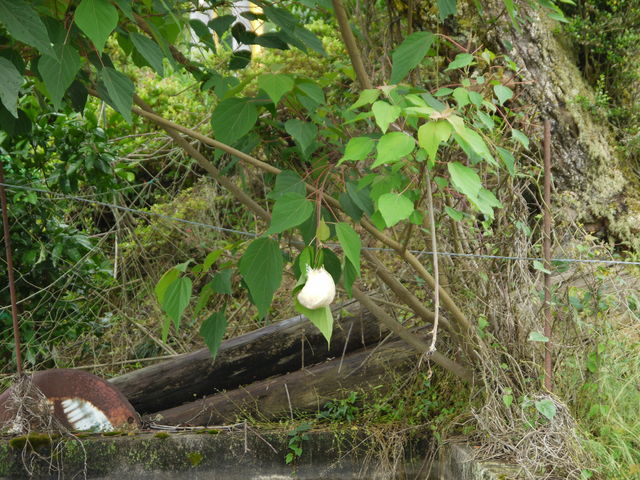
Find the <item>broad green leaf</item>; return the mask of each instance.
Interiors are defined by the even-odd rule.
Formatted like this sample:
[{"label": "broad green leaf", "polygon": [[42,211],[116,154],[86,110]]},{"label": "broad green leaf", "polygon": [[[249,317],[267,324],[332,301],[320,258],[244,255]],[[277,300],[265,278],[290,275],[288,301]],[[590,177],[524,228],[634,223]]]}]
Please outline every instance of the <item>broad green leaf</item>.
[{"label": "broad green leaf", "polygon": [[57,57],[43,56],[38,63],[38,69],[46,87],[55,109],[60,109],[61,101],[66,91],[73,82],[77,74],[81,67],[81,60],[79,55],[75,48],[70,45],[58,44],[53,47]]},{"label": "broad green leaf", "polygon": [[343,222],[338,222],[335,226],[337,236],[340,244],[346,256],[350,261],[355,269],[357,275],[360,276],[360,265],[361,243],[360,237],[350,225]]},{"label": "broad green leaf", "polygon": [[76,9],[74,20],[77,25],[92,41],[98,52],[102,52],[107,39],[111,33],[116,28],[118,21],[118,13],[116,8],[107,0],[82,0]]},{"label": "broad green leaf", "polygon": [[355,184],[351,182],[347,182],[346,187],[347,193],[351,200],[355,203],[357,207],[368,215],[373,214],[374,208],[368,189],[364,188],[358,188]]},{"label": "broad green leaf", "polygon": [[341,277],[342,271],[340,260],[336,254],[332,250],[328,248],[324,248],[320,251],[323,258],[322,263],[325,269],[332,277],[336,286],[339,282]]},{"label": "broad green leaf", "polygon": [[376,101],[372,106],[372,110],[377,124],[384,134],[386,133],[388,126],[398,118],[402,111],[400,107],[388,103],[384,101]]},{"label": "broad green leaf", "polygon": [[200,334],[203,338],[211,354],[212,360],[215,360],[217,354],[226,330],[227,328],[227,321],[224,312],[216,312],[204,321],[200,328]]},{"label": "broad green leaf", "polygon": [[0,0],[0,22],[4,25],[11,36],[17,40],[38,49],[41,53],[51,56],[55,56],[45,25],[31,5],[23,0]]},{"label": "broad green leaf", "polygon": [[[324,93],[322,89],[319,85],[314,82],[307,80],[297,81],[296,87],[302,93],[304,97],[308,98],[315,107],[325,103],[325,98]],[[302,101],[302,98],[298,97],[301,101]]]},{"label": "broad green leaf", "polygon": [[513,399],[513,395],[509,394],[505,394],[507,395],[503,395],[502,398],[504,405],[508,408],[512,405]]},{"label": "broad green leaf", "polygon": [[164,301],[164,297],[168,286],[172,283],[180,276],[180,272],[176,268],[172,268],[165,272],[157,283],[154,290],[156,296],[160,305],[162,305]]},{"label": "broad green leaf", "polygon": [[281,98],[287,93],[293,90],[294,86],[294,80],[289,75],[279,74],[263,74],[258,79],[258,87],[265,91],[276,106]]},{"label": "broad green leaf", "polygon": [[541,333],[537,331],[531,331],[527,340],[537,342],[541,342],[545,343],[549,341],[549,338],[545,336]]},{"label": "broad green leaf", "polygon": [[458,222],[460,221],[464,218],[464,214],[460,211],[451,207],[445,206],[445,211],[449,217]]},{"label": "broad green leaf", "polygon": [[[305,46],[318,53],[321,55],[326,55],[322,42],[315,34],[306,28],[301,26],[296,26],[292,32],[287,31],[285,33],[299,41]],[[306,51],[305,47],[304,49],[299,47],[296,42],[294,45],[301,49],[301,50]]]},{"label": "broad green leaf", "polygon": [[317,227],[316,232],[316,236],[319,241],[324,242],[329,239],[330,235],[330,230],[324,219],[321,219]]},{"label": "broad green leaf", "polygon": [[250,292],[252,299],[258,310],[260,318],[265,317],[269,310],[272,300],[273,295],[280,285],[282,279],[283,263],[283,259],[282,254],[276,241],[266,237],[262,237],[255,240],[251,243],[242,257],[239,263],[239,270]]},{"label": "broad green leaf", "polygon": [[529,139],[524,133],[517,129],[512,129],[512,138],[513,138],[524,146],[525,150],[529,148]]},{"label": "broad green leaf", "polygon": [[350,139],[346,146],[344,155],[337,164],[339,165],[346,161],[360,161],[365,159],[371,152],[375,143],[373,139],[368,137],[355,137]]},{"label": "broad green leaf", "polygon": [[549,420],[552,420],[555,416],[557,412],[556,406],[552,400],[548,399],[544,399],[535,402],[535,406],[536,410]]},{"label": "broad green leaf", "polygon": [[147,37],[134,32],[130,33],[130,39],[137,50],[155,71],[162,76],[164,73],[163,59],[164,55],[161,48],[152,40]]},{"label": "broad green leaf", "polygon": [[299,146],[303,156],[308,157],[308,154],[316,139],[318,130],[316,125],[310,122],[306,122],[298,119],[290,119],[284,125],[286,132],[292,136],[298,146]]},{"label": "broad green leaf", "polygon": [[364,89],[360,94],[358,99],[348,110],[353,110],[358,108],[372,103],[376,101],[379,97],[382,92],[378,89]]},{"label": "broad green leaf", "polygon": [[222,255],[223,251],[222,249],[216,249],[218,250],[214,250],[208,254],[203,263],[203,272],[207,272],[220,256]]},{"label": "broad green leaf", "polygon": [[254,103],[251,99],[243,98],[230,98],[219,103],[212,114],[211,123],[216,136],[220,141],[227,144],[231,144],[245,135],[253,128],[258,118],[258,111]]},{"label": "broad green leaf", "polygon": [[297,226],[301,224],[311,216],[314,210],[314,204],[303,196],[297,193],[285,193],[276,200],[272,213],[271,225],[266,233],[268,235],[282,232],[286,230]]},{"label": "broad green leaf", "polygon": [[483,96],[477,92],[470,90],[472,91],[468,91],[468,95],[469,99],[474,105],[479,107],[483,104],[484,100]]},{"label": "broad green leaf", "polygon": [[493,157],[481,135],[475,131],[469,128],[465,127],[458,132],[459,136],[463,139],[476,154],[488,162],[493,165],[497,165],[497,163]]},{"label": "broad green leaf", "polygon": [[343,285],[349,297],[353,296],[352,295],[352,286],[356,279],[358,274],[355,268],[351,262],[347,257],[344,262],[343,271]]},{"label": "broad green leaf", "polygon": [[106,89],[115,109],[126,119],[128,123],[132,123],[132,113],[131,111],[133,102],[134,86],[131,80],[124,74],[109,67],[104,67],[101,71],[101,77]]},{"label": "broad green leaf", "polygon": [[17,103],[19,91],[23,81],[23,77],[11,61],[3,57],[0,57],[0,100],[5,107],[16,119],[18,118]]},{"label": "broad green leaf", "polygon": [[487,129],[492,130],[494,129],[495,125],[495,123],[491,116],[487,115],[486,113],[481,111],[477,111],[478,118],[479,118],[482,123]]},{"label": "broad green leaf", "polygon": [[202,288],[198,297],[198,300],[194,309],[193,314],[196,318],[200,313],[207,305],[210,299],[214,292],[211,285],[211,281]]},{"label": "broad green leaf", "polygon": [[393,163],[410,154],[415,149],[415,140],[410,136],[402,132],[391,132],[382,136],[378,142],[377,147],[377,156],[375,161],[370,168],[374,168],[386,163]]},{"label": "broad green leaf", "polygon": [[500,147],[496,147],[499,155],[506,167],[510,175],[513,176],[515,175],[515,159],[511,153],[505,149]]},{"label": "broad green leaf", "polygon": [[134,22],[136,21],[134,13],[131,5],[131,1],[129,0],[115,0],[115,2],[128,19]]},{"label": "broad green leaf", "polygon": [[456,190],[465,195],[472,200],[476,199],[482,187],[480,179],[476,171],[458,162],[449,162],[447,165],[451,178],[451,182]]},{"label": "broad green leaf", "polygon": [[495,197],[494,193],[487,189],[481,188],[477,197],[473,199],[470,199],[481,212],[490,218],[494,217],[493,208],[502,208],[503,206],[499,200]]},{"label": "broad green leaf", "polygon": [[277,175],[274,189],[267,197],[276,200],[283,195],[287,193],[295,193],[304,196],[306,192],[305,184],[301,177],[296,173],[290,170],[284,170]]},{"label": "broad green leaf", "polygon": [[343,211],[357,223],[362,219],[363,212],[351,198],[346,192],[341,192],[338,199],[343,210]]},{"label": "broad green leaf", "polygon": [[406,37],[402,43],[395,49],[392,55],[392,71],[390,80],[392,84],[396,84],[403,80],[410,71],[419,65],[429,50],[436,37],[431,32],[422,31],[416,32]]},{"label": "broad green leaf", "polygon": [[439,14],[439,18],[441,22],[445,20],[448,17],[452,15],[456,15],[456,0],[436,0],[437,5]]},{"label": "broad green leaf", "polygon": [[493,88],[495,94],[498,100],[500,105],[502,105],[513,97],[513,91],[509,88],[505,86],[501,85],[495,85]]},{"label": "broad green leaf", "polygon": [[176,279],[167,287],[162,304],[162,308],[169,318],[173,320],[175,328],[179,329],[180,323],[180,319],[191,298],[192,290],[192,282],[190,278],[186,277],[181,277]]},{"label": "broad green leaf", "polygon": [[543,263],[538,260],[534,260],[533,263],[533,268],[543,273],[550,274],[552,274],[552,272],[548,269],[545,268]]},{"label": "broad green leaf", "polygon": [[474,60],[474,56],[470,54],[466,53],[460,53],[462,54],[457,54],[455,59],[449,64],[445,70],[446,71],[455,70],[453,69],[463,68],[471,64]]},{"label": "broad green leaf", "polygon": [[296,17],[290,12],[286,9],[265,4],[262,8],[264,13],[267,17],[272,22],[283,29],[288,30],[293,30],[298,24]]},{"label": "broad green leaf", "polygon": [[233,15],[222,15],[213,19],[208,22],[208,27],[215,31],[219,38],[227,31],[236,20],[236,17]]},{"label": "broad green leaf", "polygon": [[380,196],[378,200],[378,208],[387,226],[392,227],[402,220],[408,219],[414,210],[413,202],[405,196],[397,193],[388,193]]},{"label": "broad green leaf", "polygon": [[295,303],[295,307],[296,311],[306,316],[310,320],[312,324],[316,326],[327,340],[329,346],[333,329],[333,318],[331,310],[329,306],[322,307],[317,309],[308,309],[301,305],[296,298]]},{"label": "broad green leaf", "polygon": [[456,101],[459,109],[463,108],[470,103],[469,92],[468,90],[462,87],[459,87],[454,90],[452,95]]},{"label": "broad green leaf", "polygon": [[440,144],[449,140],[452,130],[451,124],[443,120],[439,120],[434,122],[429,122],[421,126],[418,131],[418,142],[421,148],[424,148],[432,162],[435,161],[437,151]]},{"label": "broad green leaf", "polygon": [[225,294],[232,295],[232,286],[231,279],[233,272],[231,269],[225,269],[215,274],[211,282],[210,281],[211,289],[216,293],[221,294]]}]

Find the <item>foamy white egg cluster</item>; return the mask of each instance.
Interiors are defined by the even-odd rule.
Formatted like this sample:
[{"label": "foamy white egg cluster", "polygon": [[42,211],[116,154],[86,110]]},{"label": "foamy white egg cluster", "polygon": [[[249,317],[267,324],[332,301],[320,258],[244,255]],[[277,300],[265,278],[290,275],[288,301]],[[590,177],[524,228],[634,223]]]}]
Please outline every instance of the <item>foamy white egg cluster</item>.
[{"label": "foamy white egg cluster", "polygon": [[307,265],[307,279],[303,288],[298,294],[297,299],[302,306],[309,309],[314,309],[329,306],[334,299],[335,295],[335,284],[331,275],[322,267],[314,269]]}]

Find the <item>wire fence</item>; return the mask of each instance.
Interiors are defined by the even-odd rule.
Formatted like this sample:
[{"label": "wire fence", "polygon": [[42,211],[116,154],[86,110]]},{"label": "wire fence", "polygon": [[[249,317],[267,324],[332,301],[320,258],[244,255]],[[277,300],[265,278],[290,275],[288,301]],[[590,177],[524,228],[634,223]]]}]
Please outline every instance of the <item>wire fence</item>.
[{"label": "wire fence", "polygon": [[[253,238],[260,237],[257,233],[223,227],[176,217],[155,212],[142,210],[84,197],[59,193],[39,188],[29,186],[0,183],[8,189],[26,191],[49,195],[61,200],[65,199],[89,204],[102,206],[142,216],[147,217],[157,218],[226,233],[230,233]],[[437,251],[438,256],[458,257],[484,259],[493,259],[509,261],[544,261],[543,257],[515,256]],[[592,258],[588,259],[580,258],[552,258],[551,261],[555,263],[572,263],[640,266],[640,261],[617,260],[613,259]],[[379,247],[363,247],[364,250],[375,251],[395,251],[391,248]],[[433,252],[426,250],[407,250],[416,255],[432,255]],[[328,243],[329,246],[339,247],[339,244]]]}]

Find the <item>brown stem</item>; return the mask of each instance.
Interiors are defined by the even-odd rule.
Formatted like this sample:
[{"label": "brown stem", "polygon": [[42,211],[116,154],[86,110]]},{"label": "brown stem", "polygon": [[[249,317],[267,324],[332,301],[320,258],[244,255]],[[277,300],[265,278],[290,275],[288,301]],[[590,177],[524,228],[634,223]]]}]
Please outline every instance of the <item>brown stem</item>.
[{"label": "brown stem", "polygon": [[428,351],[431,353],[437,351],[435,346],[437,338],[439,318],[439,292],[440,288],[437,247],[435,220],[433,210],[433,199],[431,183],[431,179],[428,168],[425,173],[427,177],[428,206],[428,210],[432,248],[434,276],[435,283],[434,292],[434,307],[435,317],[433,323],[432,337],[431,344]]},{"label": "brown stem", "polygon": [[334,11],[342,37],[344,42],[352,64],[354,68],[361,89],[372,89],[373,87],[370,79],[367,73],[359,50],[357,46],[355,38],[349,24],[347,15],[344,6],[340,0],[332,0]]},{"label": "brown stem", "polygon": [[4,184],[4,169],[3,164],[0,160],[0,199],[2,214],[4,238],[8,276],[9,287],[11,300],[11,307],[16,358],[17,374],[22,375],[23,369],[20,342],[20,336],[17,305],[17,296],[15,288],[12,248],[11,244],[7,202]]},{"label": "brown stem", "polygon": [[[419,352],[424,353],[429,353],[429,345],[427,344],[396,321],[384,310],[380,307],[367,295],[354,286],[352,289],[353,296],[380,321],[403,340]],[[474,378],[472,372],[438,352],[434,352],[430,357],[435,363],[464,380],[470,381]]]}]

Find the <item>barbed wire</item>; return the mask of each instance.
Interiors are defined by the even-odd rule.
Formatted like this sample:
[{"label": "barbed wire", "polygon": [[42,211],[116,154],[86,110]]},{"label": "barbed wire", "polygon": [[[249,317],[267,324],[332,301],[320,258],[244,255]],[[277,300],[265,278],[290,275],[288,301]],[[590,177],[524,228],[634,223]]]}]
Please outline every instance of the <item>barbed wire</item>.
[{"label": "barbed wire", "polygon": [[[3,186],[9,189],[28,191],[50,195],[62,199],[66,199],[116,209],[143,216],[159,218],[226,233],[231,233],[253,238],[259,237],[259,234],[242,230],[233,229],[158,213],[142,210],[84,197],[54,192],[29,186],[0,183]],[[517,261],[544,261],[543,257],[534,257],[465,253],[440,251],[436,253],[440,256]],[[574,263],[593,264],[626,265],[640,266],[640,261],[631,261],[607,259],[556,258],[550,260],[555,263]],[[395,251],[391,248],[381,247],[363,247],[363,250],[376,251]],[[407,250],[416,255],[432,255],[433,252],[425,250]],[[339,247],[339,244],[329,243],[326,245]]]}]

